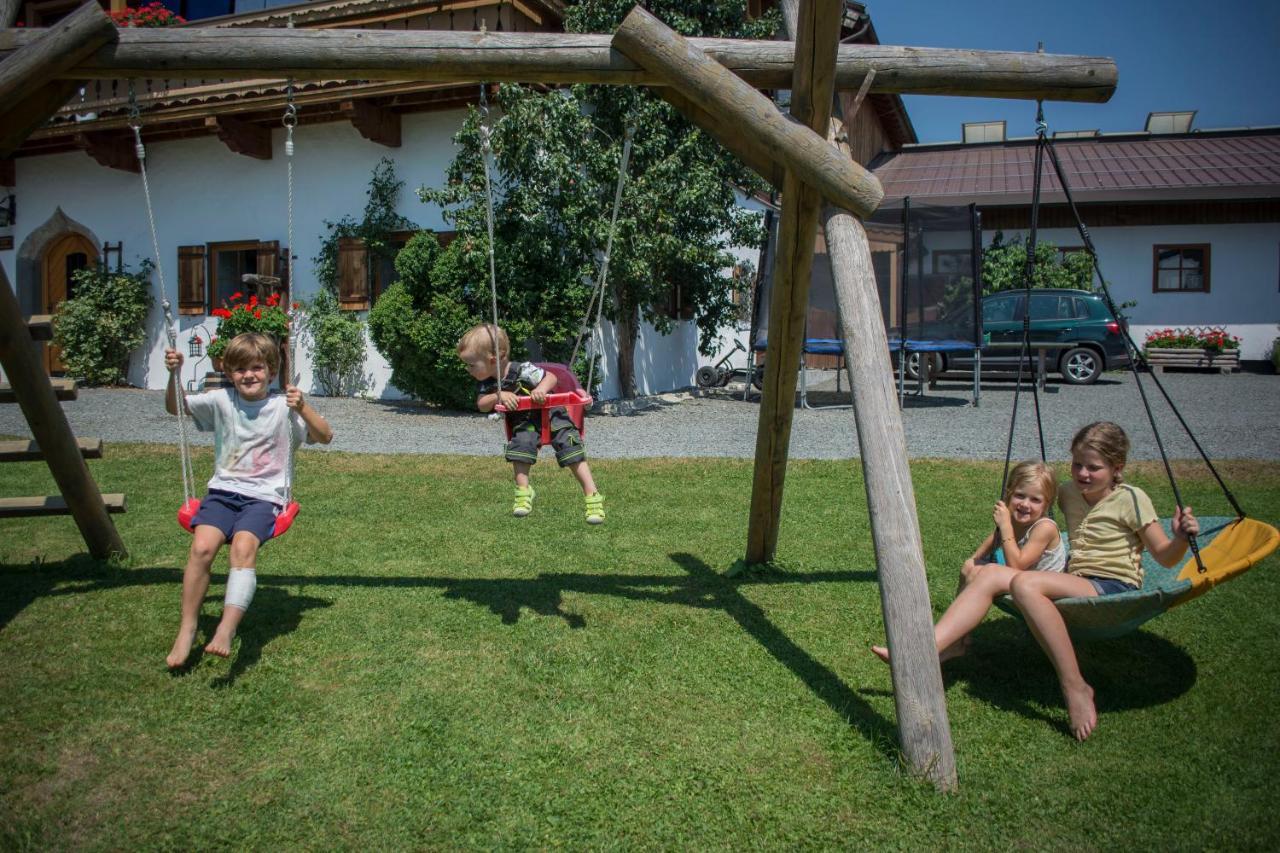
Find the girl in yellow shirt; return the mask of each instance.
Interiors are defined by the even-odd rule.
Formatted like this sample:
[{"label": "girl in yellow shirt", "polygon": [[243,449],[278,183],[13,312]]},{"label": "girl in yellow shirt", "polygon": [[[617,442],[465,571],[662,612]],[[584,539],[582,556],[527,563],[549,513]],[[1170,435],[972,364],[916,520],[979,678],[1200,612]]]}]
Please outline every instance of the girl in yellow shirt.
[{"label": "girl in yellow shirt", "polygon": [[1140,489],[1121,482],[1129,448],[1128,437],[1118,424],[1102,421],[1082,428],[1071,441],[1072,480],[1059,489],[1059,504],[1066,520],[1071,552],[1066,573],[1023,572],[1011,579],[1010,592],[1037,640],[1052,662],[1058,675],[1074,736],[1083,742],[1098,724],[1093,690],[1083,677],[1063,618],[1053,603],[1054,599],[1115,594],[1140,588],[1142,580],[1141,555],[1144,546],[1160,564],[1172,567],[1187,553],[1189,535],[1198,534],[1200,526],[1188,506],[1177,511],[1172,522],[1173,538],[1166,536],[1148,496]]}]

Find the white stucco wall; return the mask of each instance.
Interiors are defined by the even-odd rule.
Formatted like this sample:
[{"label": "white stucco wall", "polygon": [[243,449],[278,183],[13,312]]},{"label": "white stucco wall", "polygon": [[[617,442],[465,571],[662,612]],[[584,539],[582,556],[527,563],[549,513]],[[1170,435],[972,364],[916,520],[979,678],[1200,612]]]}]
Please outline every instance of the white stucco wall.
[{"label": "white stucco wall", "polygon": [[[1241,359],[1266,359],[1280,331],[1280,223],[1249,224],[1140,226],[1089,229],[1111,292],[1117,303],[1135,300],[1137,305],[1126,310],[1134,340],[1141,346],[1148,331],[1168,327],[1221,326],[1241,339]],[[1210,245],[1210,291],[1206,293],[1154,293],[1152,289],[1154,245],[1202,243]],[[1079,246],[1082,242],[1074,229],[1042,229],[1038,237],[1060,246]],[[989,243],[994,234],[985,231],[983,240]],[[1021,232],[1008,231],[1005,235],[1008,239]]]},{"label": "white stucco wall", "polygon": [[[282,129],[273,132],[273,160],[261,161],[233,153],[213,137],[147,144],[147,166],[157,226],[165,289],[177,308],[177,247],[223,241],[275,241],[287,246],[286,164]],[[462,111],[405,115],[402,128],[402,148],[392,150],[366,141],[347,122],[304,126],[295,131],[294,182],[294,295],[305,299],[317,291],[312,262],[327,232],[324,223],[349,215],[358,218],[363,211],[370,175],[380,158],[390,156],[405,187],[397,207],[400,213],[423,228],[446,228],[439,209],[419,202],[413,190],[424,184],[439,185],[454,154],[452,138],[462,120]],[[18,225],[1,231],[13,235],[15,251],[0,253],[0,260],[29,312],[38,298],[40,283],[29,273],[20,277],[16,258],[26,239],[60,209],[67,218],[84,227],[97,243],[123,241],[125,263],[134,270],[142,259],[153,257],[140,176],[100,166],[83,152],[17,159]],[[671,336],[661,336],[648,323],[642,327],[636,349],[637,391],[647,394],[689,387],[699,364],[708,361],[697,354],[697,329],[692,322],[679,322]],[[163,366],[164,335],[158,275],[153,275],[157,304],[148,322],[149,340],[130,367],[129,382],[142,387],[162,388],[168,378]],[[390,367],[369,343],[366,371],[371,380],[368,395],[393,398],[403,396],[389,381]],[[604,353],[602,397],[617,397],[616,346],[608,323],[599,334]],[[217,324],[216,318],[180,316],[178,346],[185,352],[190,335],[198,332],[206,343]],[[296,352],[304,390],[310,389],[310,365],[303,345]],[[210,367],[207,361],[185,365],[183,380],[192,380]],[[743,255],[754,262],[753,251]]]}]

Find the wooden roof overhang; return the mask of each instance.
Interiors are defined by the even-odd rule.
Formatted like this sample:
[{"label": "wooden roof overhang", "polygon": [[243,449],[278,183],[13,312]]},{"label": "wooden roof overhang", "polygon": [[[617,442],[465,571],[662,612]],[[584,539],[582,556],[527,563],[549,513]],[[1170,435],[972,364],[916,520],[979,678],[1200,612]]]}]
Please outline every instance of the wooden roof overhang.
[{"label": "wooden roof overhang", "polygon": [[[560,30],[564,6],[559,0],[340,0],[328,3],[306,3],[251,13],[203,20],[186,25],[190,29],[283,28],[289,26],[308,29],[357,28],[374,30],[427,28],[447,20],[448,25],[467,32],[492,20],[499,31],[538,32]],[[148,79],[134,82],[145,140],[152,142],[225,134],[229,122],[258,136],[280,127],[287,96],[286,79],[229,80],[172,80]],[[394,147],[399,145],[399,116],[410,113],[455,109],[479,101],[478,83],[371,80],[296,80],[293,97],[300,125],[350,121],[368,138]],[[40,155],[84,149],[108,166],[135,169],[129,158],[103,157],[93,151],[94,142],[112,148],[130,133],[128,80],[98,80],[88,81],[83,95],[56,113],[44,127],[32,133],[12,157]],[[394,124],[394,132],[372,137],[356,116],[367,117],[370,111],[383,119],[376,124]]]}]

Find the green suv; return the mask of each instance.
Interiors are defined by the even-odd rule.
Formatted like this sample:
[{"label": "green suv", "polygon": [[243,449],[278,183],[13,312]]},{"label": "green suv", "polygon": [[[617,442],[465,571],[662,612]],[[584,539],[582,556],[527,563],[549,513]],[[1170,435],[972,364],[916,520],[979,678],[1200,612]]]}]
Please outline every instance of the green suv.
[{"label": "green suv", "polygon": [[[1066,383],[1084,385],[1093,384],[1104,370],[1129,366],[1129,357],[1120,323],[1108,310],[1099,294],[1076,289],[1036,288],[1030,295],[1030,337],[1032,348],[1027,363],[1030,367],[1038,356],[1035,346],[1039,342],[1054,345],[1046,352],[1047,370],[1060,373]],[[1027,298],[1024,290],[1008,290],[982,297],[982,318],[985,344],[982,350],[982,371],[1014,370],[1018,365]],[[974,359],[970,352],[933,353],[932,370],[972,370]],[[908,376],[915,378],[918,371],[917,354],[908,365]]]}]

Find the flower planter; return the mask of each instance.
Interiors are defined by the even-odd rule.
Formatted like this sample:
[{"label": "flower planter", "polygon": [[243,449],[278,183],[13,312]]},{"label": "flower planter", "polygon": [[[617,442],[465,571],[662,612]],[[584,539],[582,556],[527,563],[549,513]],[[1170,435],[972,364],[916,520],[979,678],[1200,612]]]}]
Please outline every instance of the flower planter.
[{"label": "flower planter", "polygon": [[1163,373],[1168,367],[1217,370],[1224,374],[1239,370],[1239,349],[1210,350],[1201,348],[1148,348],[1145,353],[1147,362],[1156,373]]}]

